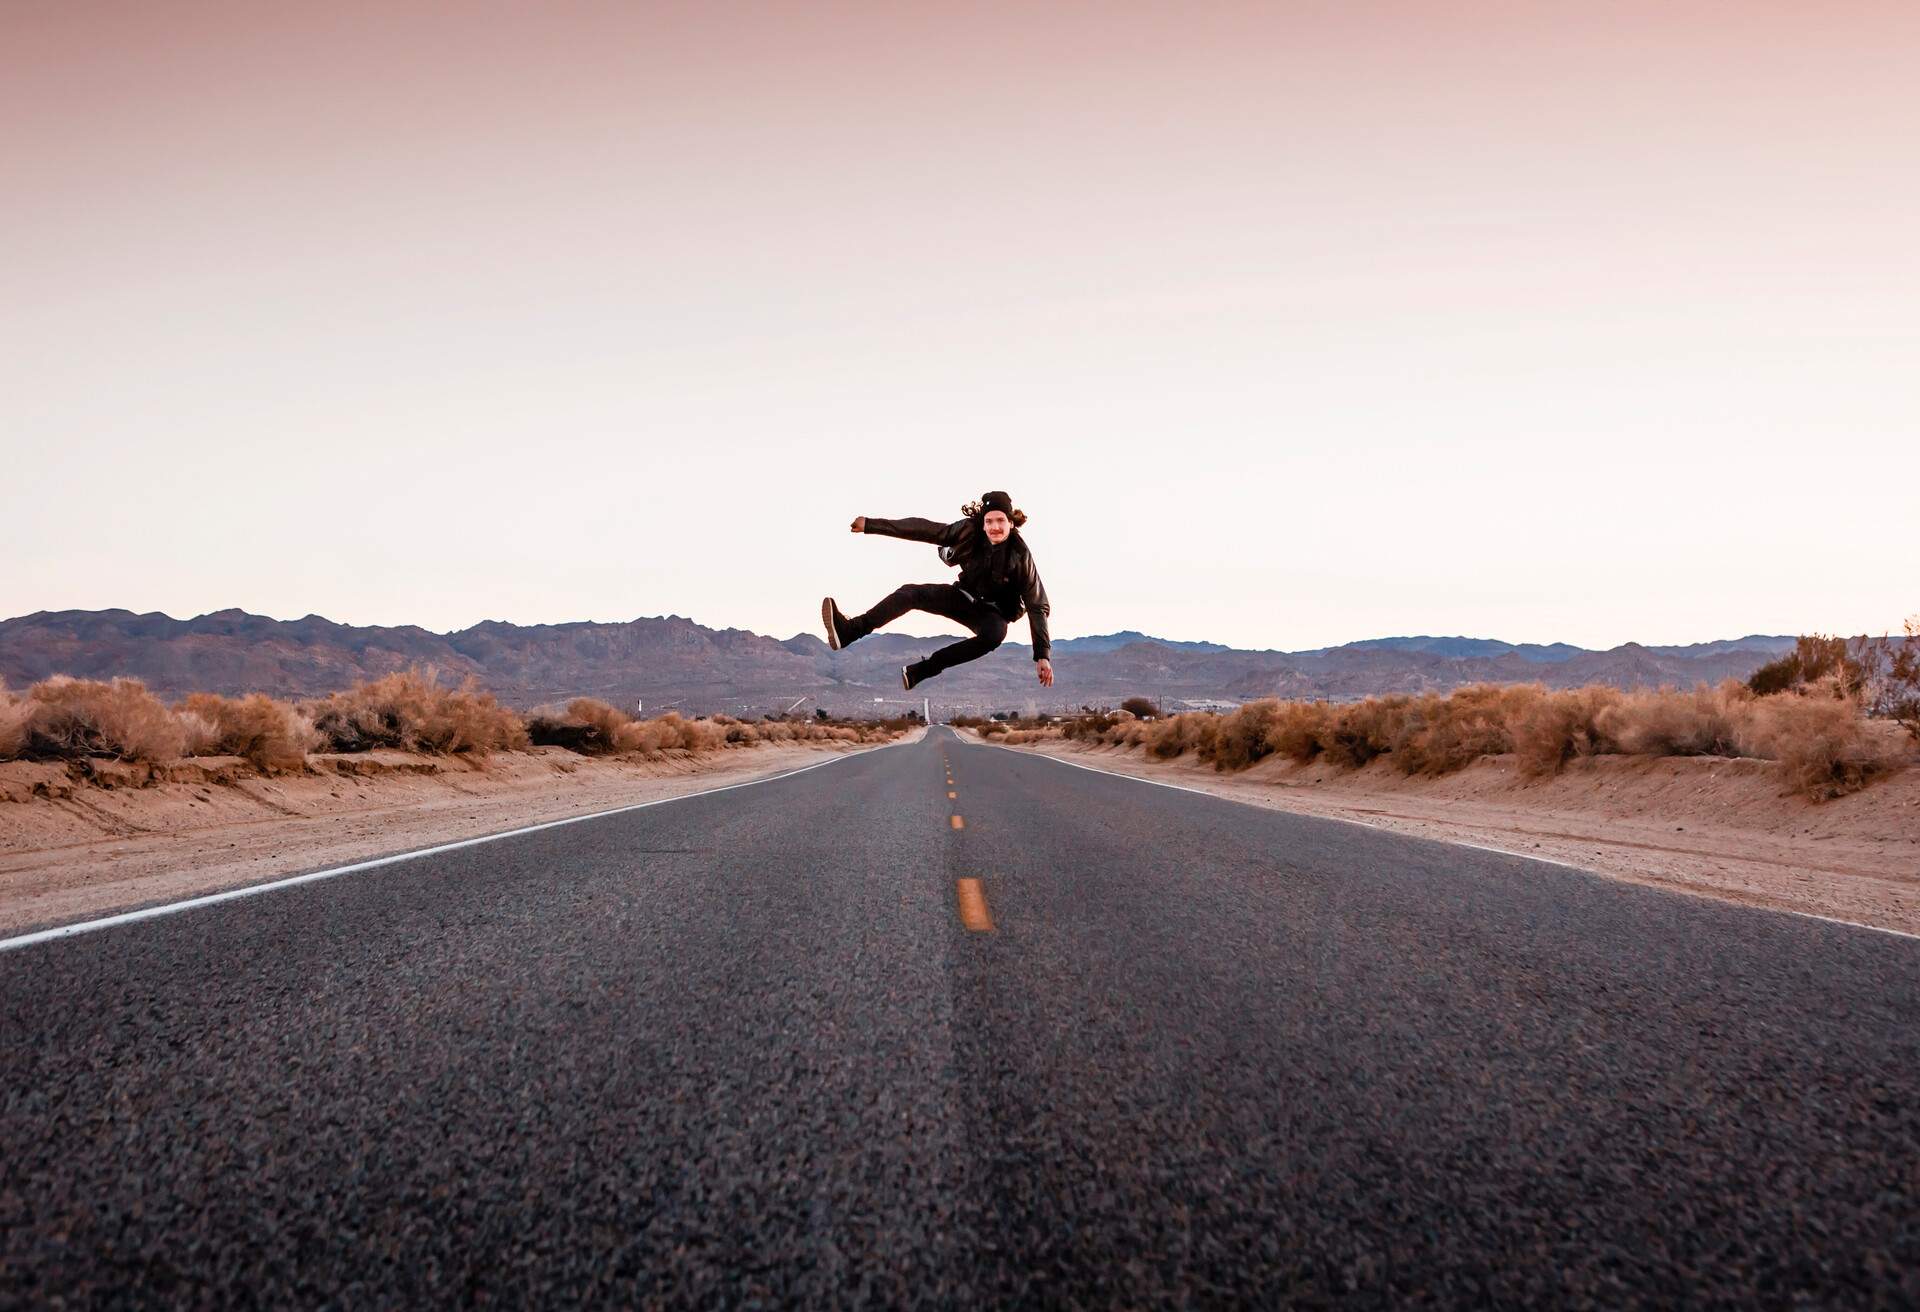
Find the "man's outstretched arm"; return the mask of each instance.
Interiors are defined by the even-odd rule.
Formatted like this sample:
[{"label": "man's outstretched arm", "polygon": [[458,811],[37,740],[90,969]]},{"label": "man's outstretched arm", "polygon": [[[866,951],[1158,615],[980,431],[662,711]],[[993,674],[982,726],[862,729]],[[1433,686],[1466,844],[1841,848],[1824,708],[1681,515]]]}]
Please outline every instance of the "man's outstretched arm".
[{"label": "man's outstretched arm", "polygon": [[1050,661],[1050,635],[1049,630],[1050,602],[1032,559],[1028,556],[1023,583],[1023,601],[1029,620],[1031,642],[1039,680],[1043,686],[1051,686],[1054,677]]},{"label": "man's outstretched arm", "polygon": [[913,517],[894,519],[861,516],[853,520],[852,531],[889,536],[910,540],[939,544],[948,526],[935,521]]}]

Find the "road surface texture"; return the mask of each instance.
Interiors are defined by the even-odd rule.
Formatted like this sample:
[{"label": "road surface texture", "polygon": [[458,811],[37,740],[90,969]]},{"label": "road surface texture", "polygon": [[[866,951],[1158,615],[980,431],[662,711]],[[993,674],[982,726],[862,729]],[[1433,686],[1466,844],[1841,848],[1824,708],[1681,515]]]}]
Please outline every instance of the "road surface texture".
[{"label": "road surface texture", "polygon": [[787,777],[0,952],[0,1302],[12,1306],[563,1304],[894,1306],[1897,1306],[1920,1295],[1920,941],[1683,897],[1520,860],[1146,785],[982,745],[938,727],[923,739]]}]

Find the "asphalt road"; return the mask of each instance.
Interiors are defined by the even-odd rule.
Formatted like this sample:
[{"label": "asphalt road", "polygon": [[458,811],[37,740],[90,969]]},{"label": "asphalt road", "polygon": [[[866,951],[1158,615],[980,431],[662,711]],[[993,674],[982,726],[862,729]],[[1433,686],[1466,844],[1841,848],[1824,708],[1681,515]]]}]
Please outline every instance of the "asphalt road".
[{"label": "asphalt road", "polygon": [[970,1306],[1580,1305],[1893,1306],[1920,1300],[1920,941],[1665,894],[1525,861],[1153,787],[977,744],[936,727],[927,737],[763,784],[515,837],[0,954],[0,1304],[333,1306],[634,1304]]}]

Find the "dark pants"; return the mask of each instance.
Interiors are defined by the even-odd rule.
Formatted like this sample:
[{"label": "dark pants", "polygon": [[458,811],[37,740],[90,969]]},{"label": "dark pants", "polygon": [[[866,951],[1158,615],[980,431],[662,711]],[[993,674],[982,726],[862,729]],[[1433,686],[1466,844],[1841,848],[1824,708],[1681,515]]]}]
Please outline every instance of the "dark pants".
[{"label": "dark pants", "polygon": [[955,584],[908,584],[897,589],[865,613],[851,619],[857,637],[867,635],[914,609],[951,619],[967,627],[975,635],[937,650],[912,666],[918,678],[928,678],[959,664],[977,659],[997,648],[1005,639],[1009,622],[988,604],[972,599]]}]

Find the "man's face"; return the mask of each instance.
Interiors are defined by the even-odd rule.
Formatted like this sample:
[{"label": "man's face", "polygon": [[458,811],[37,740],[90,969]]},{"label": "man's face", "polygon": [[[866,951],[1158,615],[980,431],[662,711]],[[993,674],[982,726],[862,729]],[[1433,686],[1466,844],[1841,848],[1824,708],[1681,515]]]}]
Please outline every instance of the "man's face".
[{"label": "man's face", "polygon": [[985,515],[983,527],[987,537],[991,543],[998,544],[1004,542],[1009,536],[1012,526],[1008,516],[1003,512],[994,509]]}]

